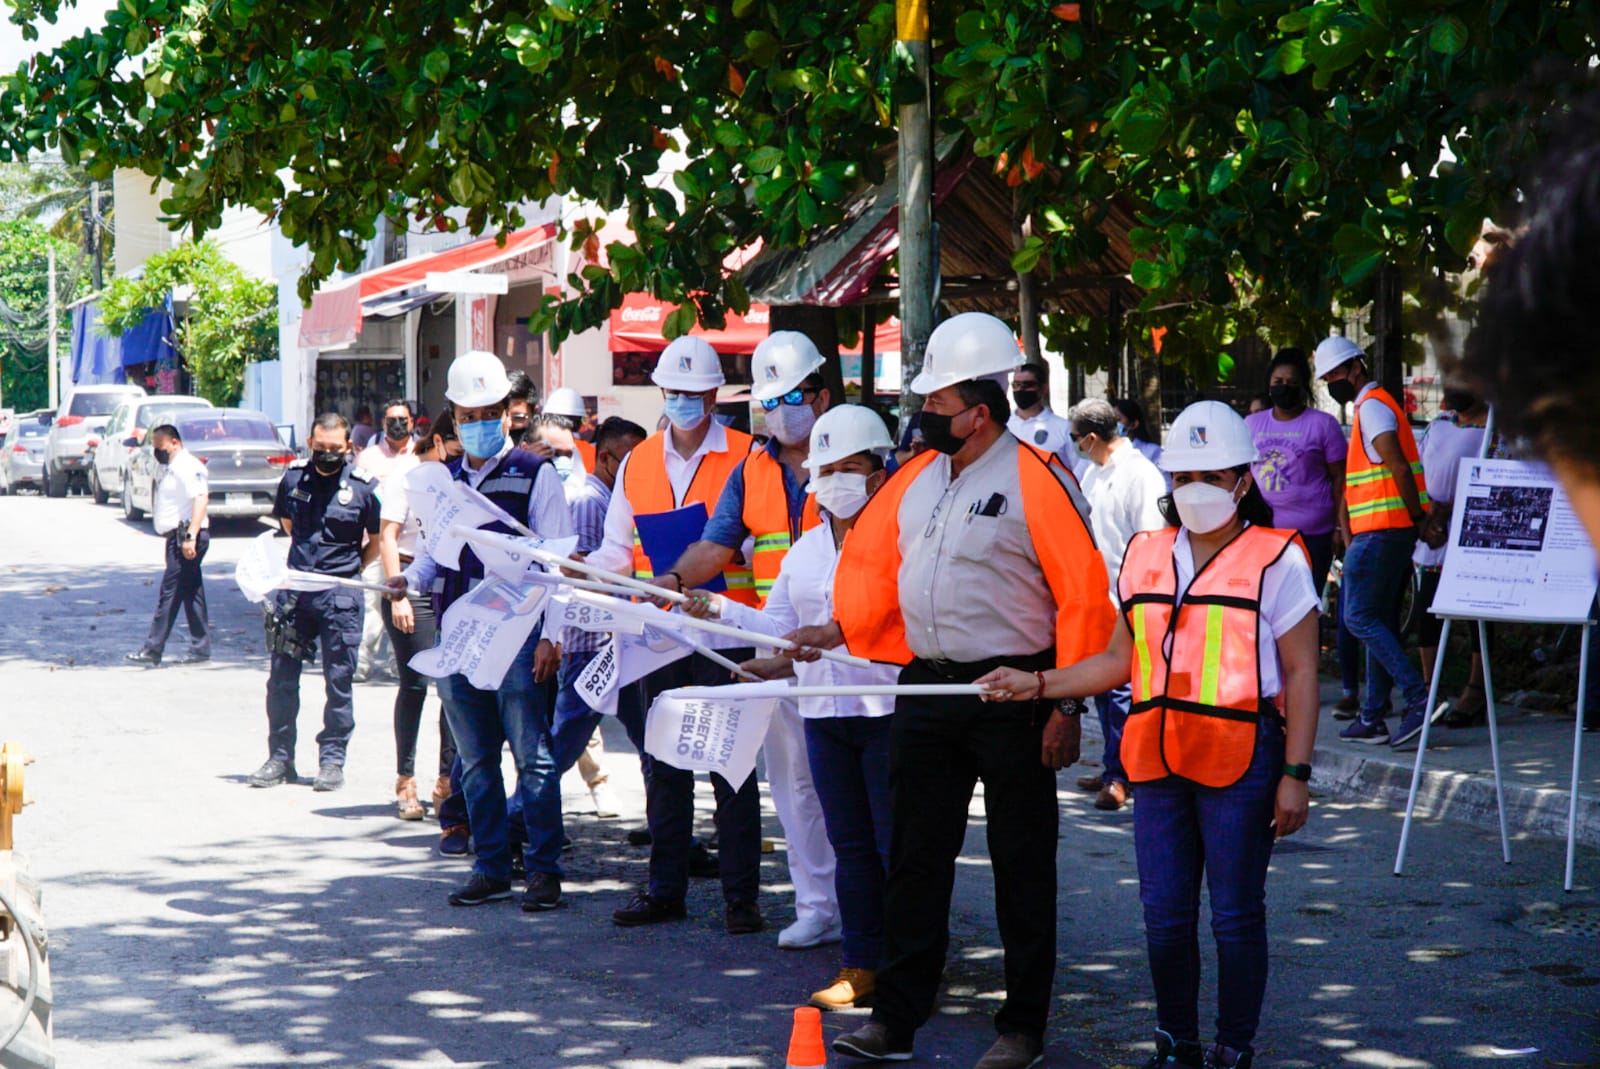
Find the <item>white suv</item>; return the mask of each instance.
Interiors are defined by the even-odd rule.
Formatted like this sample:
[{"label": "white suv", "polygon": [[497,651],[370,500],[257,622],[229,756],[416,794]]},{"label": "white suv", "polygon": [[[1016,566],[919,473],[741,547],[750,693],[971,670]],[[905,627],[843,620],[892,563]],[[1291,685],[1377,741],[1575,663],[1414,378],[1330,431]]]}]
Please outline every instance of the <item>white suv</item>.
[{"label": "white suv", "polygon": [[115,410],[123,401],[147,394],[142,387],[134,385],[84,385],[75,387],[59,407],[50,428],[45,453],[45,490],[49,497],[64,497],[71,482],[77,482],[87,491],[86,455],[90,436],[98,438]]}]

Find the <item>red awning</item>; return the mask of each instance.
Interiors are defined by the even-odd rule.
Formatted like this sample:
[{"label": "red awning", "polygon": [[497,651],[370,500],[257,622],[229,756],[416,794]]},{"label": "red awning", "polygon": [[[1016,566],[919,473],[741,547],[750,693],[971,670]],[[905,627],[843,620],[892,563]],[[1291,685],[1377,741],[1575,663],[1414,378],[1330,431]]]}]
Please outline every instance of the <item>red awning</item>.
[{"label": "red awning", "polygon": [[411,257],[344,280],[316,294],[301,320],[300,345],[309,348],[329,348],[352,343],[360,335],[363,302],[424,285],[427,274],[480,270],[527,254],[556,238],[557,225],[554,221],[508,234],[503,242],[493,235],[442,251]]},{"label": "red awning", "polygon": [[[626,294],[621,307],[612,311],[609,320],[610,351],[617,353],[660,352],[668,344],[662,333],[662,323],[679,306],[639,293]],[[749,311],[743,316],[728,312],[725,329],[709,330],[697,325],[689,333],[704,338],[719,354],[742,355],[753,353],[756,347],[769,333],[770,311],[768,305],[752,302]],[[875,336],[877,354],[900,351],[900,328],[898,319],[892,317],[878,326]]]}]

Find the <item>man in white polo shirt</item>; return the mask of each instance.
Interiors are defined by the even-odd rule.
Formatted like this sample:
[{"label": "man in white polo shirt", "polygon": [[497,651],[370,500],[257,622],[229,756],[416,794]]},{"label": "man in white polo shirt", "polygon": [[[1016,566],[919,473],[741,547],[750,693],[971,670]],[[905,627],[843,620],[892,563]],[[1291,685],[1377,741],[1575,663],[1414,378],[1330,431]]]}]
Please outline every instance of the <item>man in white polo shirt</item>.
[{"label": "man in white polo shirt", "polygon": [[209,628],[201,567],[209,544],[207,472],[204,465],[185,449],[176,426],[162,423],[151,431],[152,452],[162,470],[153,499],[153,521],[156,532],[165,538],[166,565],[150,630],[142,648],[125,656],[129,662],[160,665],[166,643],[181,608],[186,617],[191,639],[190,648],[178,663],[202,662],[210,659]]}]

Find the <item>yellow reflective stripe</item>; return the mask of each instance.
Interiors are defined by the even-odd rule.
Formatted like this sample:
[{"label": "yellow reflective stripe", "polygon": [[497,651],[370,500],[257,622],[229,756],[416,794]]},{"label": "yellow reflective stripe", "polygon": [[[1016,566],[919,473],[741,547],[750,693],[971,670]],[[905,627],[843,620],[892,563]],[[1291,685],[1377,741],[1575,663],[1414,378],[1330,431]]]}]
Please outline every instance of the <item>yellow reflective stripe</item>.
[{"label": "yellow reflective stripe", "polygon": [[752,589],[755,585],[752,574],[748,572],[730,572],[724,572],[724,579],[729,589]]},{"label": "yellow reflective stripe", "polygon": [[1389,476],[1388,468],[1382,466],[1375,466],[1355,473],[1348,473],[1346,480],[1347,485],[1361,485],[1371,482],[1378,482]]},{"label": "yellow reflective stripe", "polygon": [[1144,605],[1135,605],[1133,613],[1133,634],[1135,655],[1141,691],[1135,696],[1137,700],[1147,699],[1153,693],[1153,666],[1148,644],[1146,617],[1149,608]]},{"label": "yellow reflective stripe", "polygon": [[1220,664],[1225,614],[1224,606],[1210,604],[1206,607],[1205,640],[1199,701],[1202,705],[1214,706],[1218,704],[1221,671]]},{"label": "yellow reflective stripe", "polygon": [[755,551],[786,550],[792,547],[792,539],[788,533],[774,533],[757,536],[754,542]]},{"label": "yellow reflective stripe", "polygon": [[1396,496],[1378,498],[1356,503],[1347,503],[1348,512],[1352,516],[1362,516],[1378,512],[1393,510],[1406,511],[1403,498]]}]

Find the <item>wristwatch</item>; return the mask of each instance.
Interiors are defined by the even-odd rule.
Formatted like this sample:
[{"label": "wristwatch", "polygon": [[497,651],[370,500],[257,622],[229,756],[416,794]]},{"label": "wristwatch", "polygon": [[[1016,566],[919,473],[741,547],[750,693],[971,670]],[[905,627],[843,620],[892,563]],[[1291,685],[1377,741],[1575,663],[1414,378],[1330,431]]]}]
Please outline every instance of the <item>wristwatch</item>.
[{"label": "wristwatch", "polygon": [[1059,701],[1057,708],[1062,715],[1070,717],[1079,717],[1084,713],[1085,705],[1081,699],[1073,698],[1067,698]]},{"label": "wristwatch", "polygon": [[1304,782],[1308,782],[1312,773],[1312,766],[1307,763],[1294,764],[1286,762],[1283,767],[1283,775]]}]

